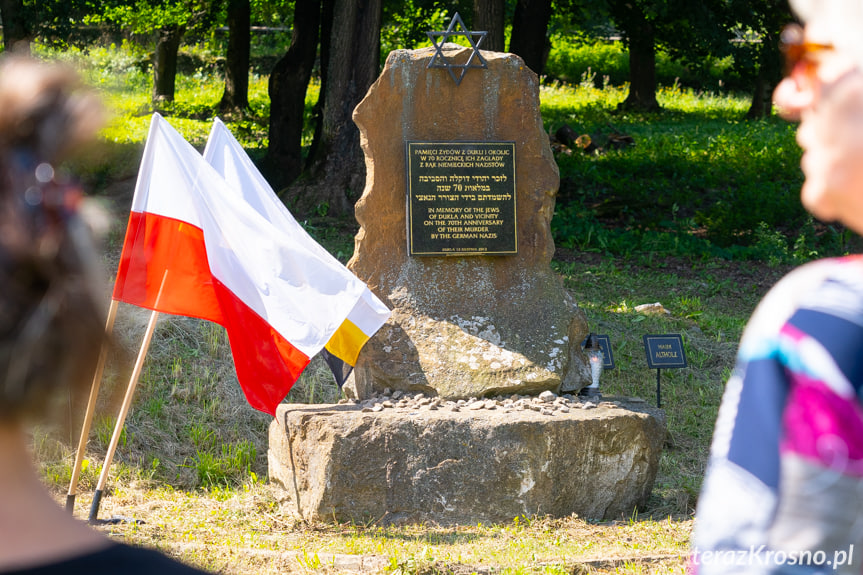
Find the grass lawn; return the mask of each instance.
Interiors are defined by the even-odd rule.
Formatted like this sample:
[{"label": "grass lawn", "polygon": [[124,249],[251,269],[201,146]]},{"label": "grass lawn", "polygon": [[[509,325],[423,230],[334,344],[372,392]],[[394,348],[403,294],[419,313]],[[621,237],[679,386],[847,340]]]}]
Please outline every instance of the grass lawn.
[{"label": "grass lawn", "polygon": [[[162,316],[123,441],[118,451],[100,517],[123,516],[144,520],[144,525],[122,524],[99,527],[120,540],[151,546],[216,571],[234,573],[350,572],[360,556],[374,572],[433,573],[598,573],[683,572],[694,508],[721,392],[730,370],[741,329],[759,297],[783,270],[754,262],[692,262],[674,258],[638,263],[619,258],[560,250],[555,264],[596,331],[610,335],[618,368],[602,377],[605,393],[639,396],[654,401],[656,373],[646,369],[641,340],[642,333],[682,333],[690,368],[662,372],[662,389],[670,436],[663,452],[653,494],[646,508],[611,522],[596,523],[577,518],[519,517],[500,525],[383,527],[347,524],[309,524],[297,520],[280,489],[266,483],[266,430],[270,419],[246,406],[233,375],[223,330],[198,320]],[[45,434],[38,443],[45,479],[63,501],[73,454],[70,444]],[[83,475],[75,514],[85,518],[109,435],[111,419],[101,419],[89,446],[89,465]],[[332,401],[338,393],[323,365],[312,365],[287,401]],[[145,315],[129,307],[121,310],[131,342],[139,332]],[[657,301],[673,312],[668,317],[636,314],[634,306]],[[119,367],[106,381],[107,396],[116,398],[122,382]],[[115,412],[106,398],[103,415]]]}]

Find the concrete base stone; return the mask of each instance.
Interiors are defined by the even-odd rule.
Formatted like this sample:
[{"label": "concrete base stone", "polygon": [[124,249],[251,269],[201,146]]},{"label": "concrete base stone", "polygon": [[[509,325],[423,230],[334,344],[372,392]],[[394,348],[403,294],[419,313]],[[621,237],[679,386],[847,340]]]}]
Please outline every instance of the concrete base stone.
[{"label": "concrete base stone", "polygon": [[271,480],[281,483],[300,516],[310,520],[376,522],[384,524],[431,522],[444,525],[510,521],[520,515],[578,516],[597,520],[627,516],[650,495],[666,433],[663,412],[640,402],[628,403],[625,399],[564,411],[453,410],[430,405],[412,409],[384,409],[373,411],[366,405],[281,404],[270,428],[269,473]]}]

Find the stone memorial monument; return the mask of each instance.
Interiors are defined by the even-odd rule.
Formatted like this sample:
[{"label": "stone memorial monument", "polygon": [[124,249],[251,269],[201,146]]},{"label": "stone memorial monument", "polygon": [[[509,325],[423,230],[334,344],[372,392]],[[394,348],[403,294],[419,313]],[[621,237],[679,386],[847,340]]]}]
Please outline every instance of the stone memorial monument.
[{"label": "stone memorial monument", "polygon": [[366,157],[367,179],[365,191],[356,206],[356,217],[361,226],[348,267],[394,310],[391,319],[362,350],[350,389],[360,400],[386,388],[420,392],[445,398],[566,390],[576,391],[591,381],[581,344],[589,332],[585,316],[550,267],[554,249],[550,226],[560,176],[540,117],[538,79],[516,55],[482,51],[487,69],[461,68],[465,75],[458,85],[447,72],[428,65],[442,55],[455,66],[465,66],[475,51],[452,43],[433,48],[391,52],[383,72],[354,113]]},{"label": "stone memorial monument", "polygon": [[320,519],[457,522],[508,521],[521,514],[581,515],[589,518],[628,514],[650,494],[665,433],[661,412],[627,402],[584,403],[557,395],[590,384],[590,370],[580,345],[589,333],[585,316],[550,267],[554,246],[549,227],[560,177],[540,118],[538,78],[516,55],[478,51],[472,32],[463,32],[471,47],[446,43],[454,25],[431,48],[392,51],[380,76],[354,113],[366,159],[367,184],[355,210],[360,227],[349,268],[394,310],[391,318],[363,348],[345,391],[354,401],[337,405],[281,405],[270,430],[270,477],[284,485],[299,514]]}]

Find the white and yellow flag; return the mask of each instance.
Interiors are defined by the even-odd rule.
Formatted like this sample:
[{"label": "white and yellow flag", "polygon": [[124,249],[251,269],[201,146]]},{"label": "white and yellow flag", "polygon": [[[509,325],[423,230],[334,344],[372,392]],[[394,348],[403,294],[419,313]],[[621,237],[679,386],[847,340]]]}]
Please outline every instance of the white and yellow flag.
[{"label": "white and yellow flag", "polygon": [[[203,158],[220,173],[232,190],[238,194],[273,226],[286,234],[303,249],[320,262],[313,273],[314,282],[324,285],[349,283],[362,285],[360,297],[339,327],[326,343],[324,350],[348,366],[354,366],[361,348],[366,342],[389,318],[390,310],[351,272],[312,238],[294,218],[221,120],[217,118],[213,124]],[[326,358],[340,386],[348,372],[333,357]]]}]

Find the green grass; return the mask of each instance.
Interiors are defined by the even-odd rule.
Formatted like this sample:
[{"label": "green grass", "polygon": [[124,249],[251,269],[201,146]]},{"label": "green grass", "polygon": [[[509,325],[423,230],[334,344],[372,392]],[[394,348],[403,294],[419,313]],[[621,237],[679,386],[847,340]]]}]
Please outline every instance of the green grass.
[{"label": "green grass", "polygon": [[118,490],[102,504],[120,512],[149,518],[146,524],[120,524],[104,528],[114,538],[136,544],[147,544],[217,572],[260,573],[356,572],[345,568],[363,558],[371,573],[551,573],[682,572],[687,552],[687,538],[692,522],[668,519],[652,520],[635,516],[604,524],[593,524],[575,517],[556,519],[519,516],[497,525],[480,524],[451,527],[420,525],[397,527],[336,523],[320,524],[298,523],[284,512],[275,493],[264,485],[250,483],[237,490],[216,488],[187,494],[168,488]]},{"label": "green grass", "polygon": [[[592,330],[609,335],[618,368],[603,375],[603,393],[655,399],[656,373],[646,368],[640,335],[652,332],[682,333],[690,368],[662,372],[662,391],[670,435],[662,456],[653,494],[646,507],[616,521],[596,523],[577,518],[519,517],[508,523],[444,528],[432,525],[381,527],[371,524],[309,524],[298,521],[278,488],[265,483],[268,418],[249,408],[238,391],[222,329],[199,320],[165,317],[157,329],[122,447],[118,450],[100,517],[118,515],[145,519],[146,524],[104,527],[116,538],[157,548],[213,570],[235,573],[309,572],[320,560],[321,572],[357,556],[380,561],[383,569],[398,573],[461,573],[497,571],[504,573],[588,573],[683,572],[694,510],[720,394],[733,362],[737,342],[748,315],[770,281],[782,273],[780,269],[745,263],[707,262],[693,266],[682,260],[647,261],[596,256],[580,261],[555,261],[555,268],[586,313]],[[46,441],[40,453],[45,481],[63,498],[72,453],[67,443]],[[289,394],[287,401],[334,401],[339,395],[325,367],[313,366]],[[77,504],[76,515],[85,517],[106,446],[94,434]],[[633,311],[636,305],[659,301],[671,312],[671,316],[646,316]],[[110,412],[111,398],[125,382],[114,376],[104,383],[108,391],[103,409]],[[121,330],[130,333],[130,345],[136,339],[134,326]],[[126,321],[142,324],[144,317]]]},{"label": "green grass", "polygon": [[[651,513],[676,515],[694,510],[719,400],[733,364],[737,343],[752,309],[768,285],[783,273],[778,269],[768,271],[760,284],[751,280],[766,272],[757,265],[726,267],[718,261],[695,265],[680,261],[639,262],[607,258],[585,266],[584,262],[556,264],[567,286],[586,313],[592,330],[609,335],[617,367],[603,375],[603,387],[607,393],[641,397],[653,403],[656,399],[656,372],[647,369],[641,336],[647,333],[681,333],[689,366],[685,369],[665,370],[660,374],[663,407],[666,412],[672,443],[662,452],[660,473],[654,489]],[[634,311],[635,306],[658,301],[671,313],[667,316],[644,315]],[[733,269],[736,275],[726,274]]]},{"label": "green grass", "polygon": [[[629,64],[628,53],[621,42],[603,40],[575,42],[566,36],[555,33],[550,40],[552,45],[546,65],[545,72],[549,78],[570,83],[576,83],[592,76],[594,86],[605,84],[622,85],[629,79]],[[706,61],[695,64],[676,61],[660,47],[656,55],[656,76],[659,83],[665,85],[681,84],[705,90],[735,89],[746,88],[751,85],[753,66],[745,65],[752,60],[752,48],[745,43],[735,47],[732,54],[722,57],[711,57]]]},{"label": "green grass", "polygon": [[547,85],[540,90],[545,129],[554,134],[563,124],[598,141],[612,133],[631,135],[635,145],[588,154],[575,147],[556,155],[561,174],[561,187],[552,228],[557,245],[568,248],[601,252],[621,256],[648,253],[703,259],[708,258],[763,260],[772,263],[800,263],[816,256],[845,254],[856,237],[841,226],[816,224],[801,207],[798,196],[803,177],[799,167],[800,151],[795,142],[795,125],[776,118],[757,121],[744,120],[749,100],[740,96],[703,93],[675,86],[662,88],[657,95],[664,112],[648,115],[617,113],[616,107],[626,96],[626,87],[596,87],[588,77],[577,86]]}]

